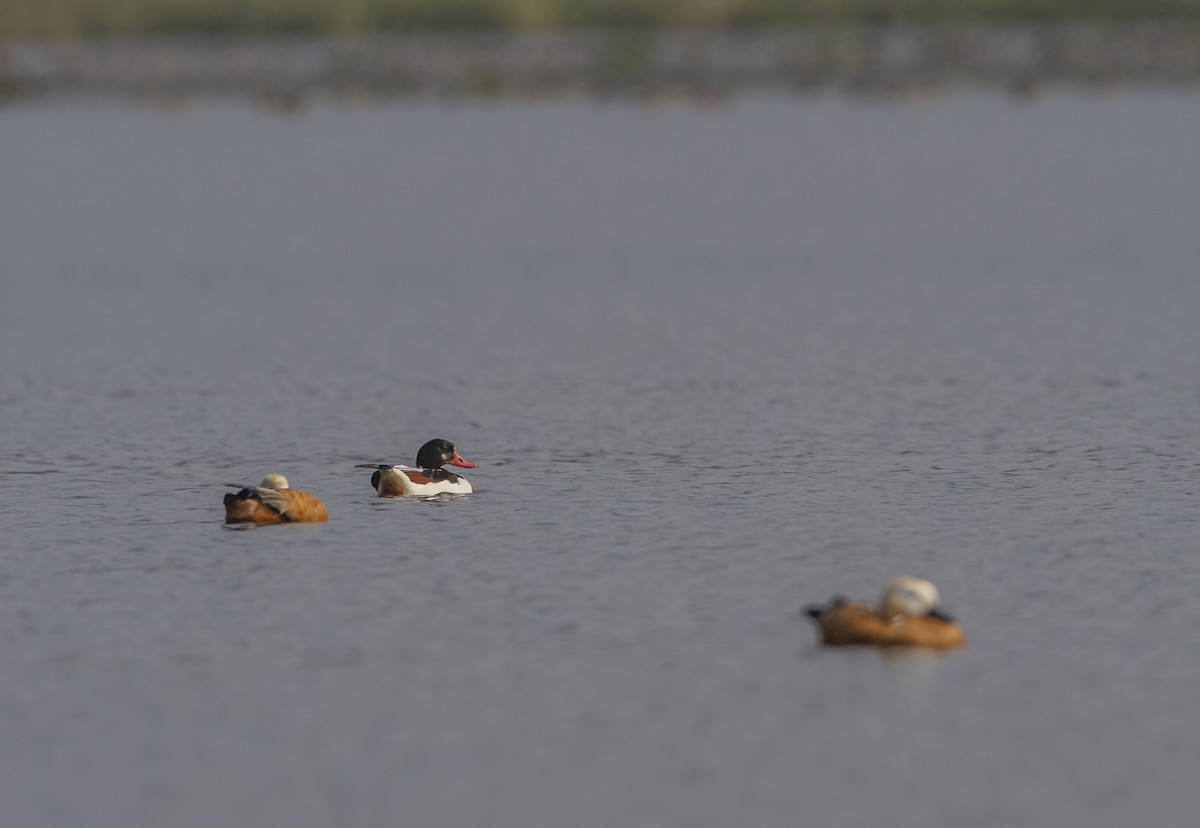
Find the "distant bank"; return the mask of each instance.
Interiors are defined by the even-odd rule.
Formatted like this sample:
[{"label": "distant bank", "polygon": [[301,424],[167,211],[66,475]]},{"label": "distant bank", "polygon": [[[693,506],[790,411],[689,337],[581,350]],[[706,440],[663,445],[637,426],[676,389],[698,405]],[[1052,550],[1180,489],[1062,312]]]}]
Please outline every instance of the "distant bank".
[{"label": "distant bank", "polygon": [[831,88],[866,94],[897,95],[968,84],[1031,93],[1048,85],[1192,85],[1200,81],[1200,21],[1103,23],[866,25],[724,30],[690,29],[433,32],[330,37],[225,35],[91,38],[80,40],[0,40],[0,97],[46,94],[128,95],[172,98],[216,94],[250,95],[287,106],[317,97],[372,96],[721,96],[750,90],[805,91]]},{"label": "distant bank", "polygon": [[685,29],[727,30],[805,26],[842,26],[968,23],[1104,23],[1138,21],[1200,20],[1200,0],[5,0],[0,5],[0,40],[217,34],[334,36],[461,30],[530,31],[593,29]]}]

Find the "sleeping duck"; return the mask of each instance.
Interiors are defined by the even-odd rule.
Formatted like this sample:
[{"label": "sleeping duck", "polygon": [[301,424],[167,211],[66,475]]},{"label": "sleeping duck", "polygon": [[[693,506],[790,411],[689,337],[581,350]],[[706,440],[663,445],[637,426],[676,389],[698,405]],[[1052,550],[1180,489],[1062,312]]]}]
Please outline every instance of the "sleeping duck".
[{"label": "sleeping duck", "polygon": [[261,525],[283,523],[322,522],[329,520],[325,504],[307,492],[290,488],[286,477],[278,472],[267,474],[258,486],[239,484],[224,484],[240,491],[224,495],[225,523],[249,523]]},{"label": "sleeping duck", "polygon": [[927,580],[905,576],[894,579],[885,586],[877,606],[853,603],[838,595],[828,604],[807,607],[805,611],[820,629],[824,644],[832,646],[853,645],[870,645],[886,647],[918,647],[938,649],[957,648],[965,643],[965,637],[961,629],[950,616],[938,609],[940,596],[935,586]]}]

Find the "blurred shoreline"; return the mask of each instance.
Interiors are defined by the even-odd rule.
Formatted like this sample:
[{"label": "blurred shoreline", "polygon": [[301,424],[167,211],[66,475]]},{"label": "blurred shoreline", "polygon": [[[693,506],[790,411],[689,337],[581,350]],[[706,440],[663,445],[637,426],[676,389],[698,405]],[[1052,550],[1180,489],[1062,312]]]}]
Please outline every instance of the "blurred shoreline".
[{"label": "blurred shoreline", "polygon": [[357,36],[344,38],[227,36],[127,38],[38,42],[0,41],[0,98],[51,96],[126,96],[168,99],[218,95],[247,96],[288,107],[318,98],[427,97],[722,97],[749,91],[813,92],[831,90],[886,98],[969,85],[1031,95],[1048,86],[1191,86],[1200,81],[1200,23],[1158,23],[1017,25],[973,24],[810,28],[781,31],[573,31],[526,33],[437,33]]}]

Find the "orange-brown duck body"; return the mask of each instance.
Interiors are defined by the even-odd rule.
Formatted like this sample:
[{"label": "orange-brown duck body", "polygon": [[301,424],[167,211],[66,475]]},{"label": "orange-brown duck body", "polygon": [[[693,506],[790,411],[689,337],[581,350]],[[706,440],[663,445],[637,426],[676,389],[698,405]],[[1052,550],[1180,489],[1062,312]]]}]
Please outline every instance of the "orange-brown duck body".
[{"label": "orange-brown duck body", "polygon": [[874,607],[858,603],[851,603],[840,597],[835,598],[828,604],[809,607],[805,610],[819,628],[824,644],[832,646],[864,645],[883,647],[913,647],[944,650],[960,647],[965,643],[965,635],[953,619],[937,608],[940,597],[933,584],[921,579],[902,577],[892,581],[885,588],[879,605]]},{"label": "orange-brown duck body", "polygon": [[285,523],[307,523],[324,522],[328,520],[328,510],[318,498],[304,491],[290,488],[287,479],[280,473],[271,473],[257,486],[238,484],[224,484],[240,491],[224,495],[225,523],[263,525]]}]

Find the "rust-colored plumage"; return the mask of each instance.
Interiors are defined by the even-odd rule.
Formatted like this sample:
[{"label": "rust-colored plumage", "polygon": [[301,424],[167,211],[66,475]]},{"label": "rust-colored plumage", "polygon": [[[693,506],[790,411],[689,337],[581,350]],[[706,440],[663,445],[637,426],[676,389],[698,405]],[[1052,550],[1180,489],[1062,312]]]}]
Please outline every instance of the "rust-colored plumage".
[{"label": "rust-colored plumage", "polygon": [[836,598],[828,604],[810,607],[805,610],[819,628],[824,643],[831,646],[866,645],[885,647],[918,647],[936,649],[952,649],[965,644],[965,636],[961,628],[948,616],[937,609],[938,594],[932,583],[914,578],[897,578],[886,586],[879,606],[873,607]]},{"label": "rust-colored plumage", "polygon": [[266,476],[259,486],[224,484],[240,491],[224,496],[225,523],[247,523],[259,525],[286,523],[324,522],[328,520],[328,512],[324,504],[314,496],[304,491],[289,488],[286,478],[276,472]]},{"label": "rust-colored plumage", "polygon": [[957,624],[929,616],[905,617],[890,621],[881,618],[874,609],[862,604],[840,603],[822,609],[813,617],[821,631],[824,643],[833,646],[858,645],[921,647],[940,649],[949,649],[958,647],[965,643],[965,636]]},{"label": "rust-colored plumage", "polygon": [[379,497],[400,497],[409,494],[412,487],[408,484],[424,485],[432,482],[432,478],[416,470],[394,468],[378,470],[372,475],[372,485],[376,487]]}]

